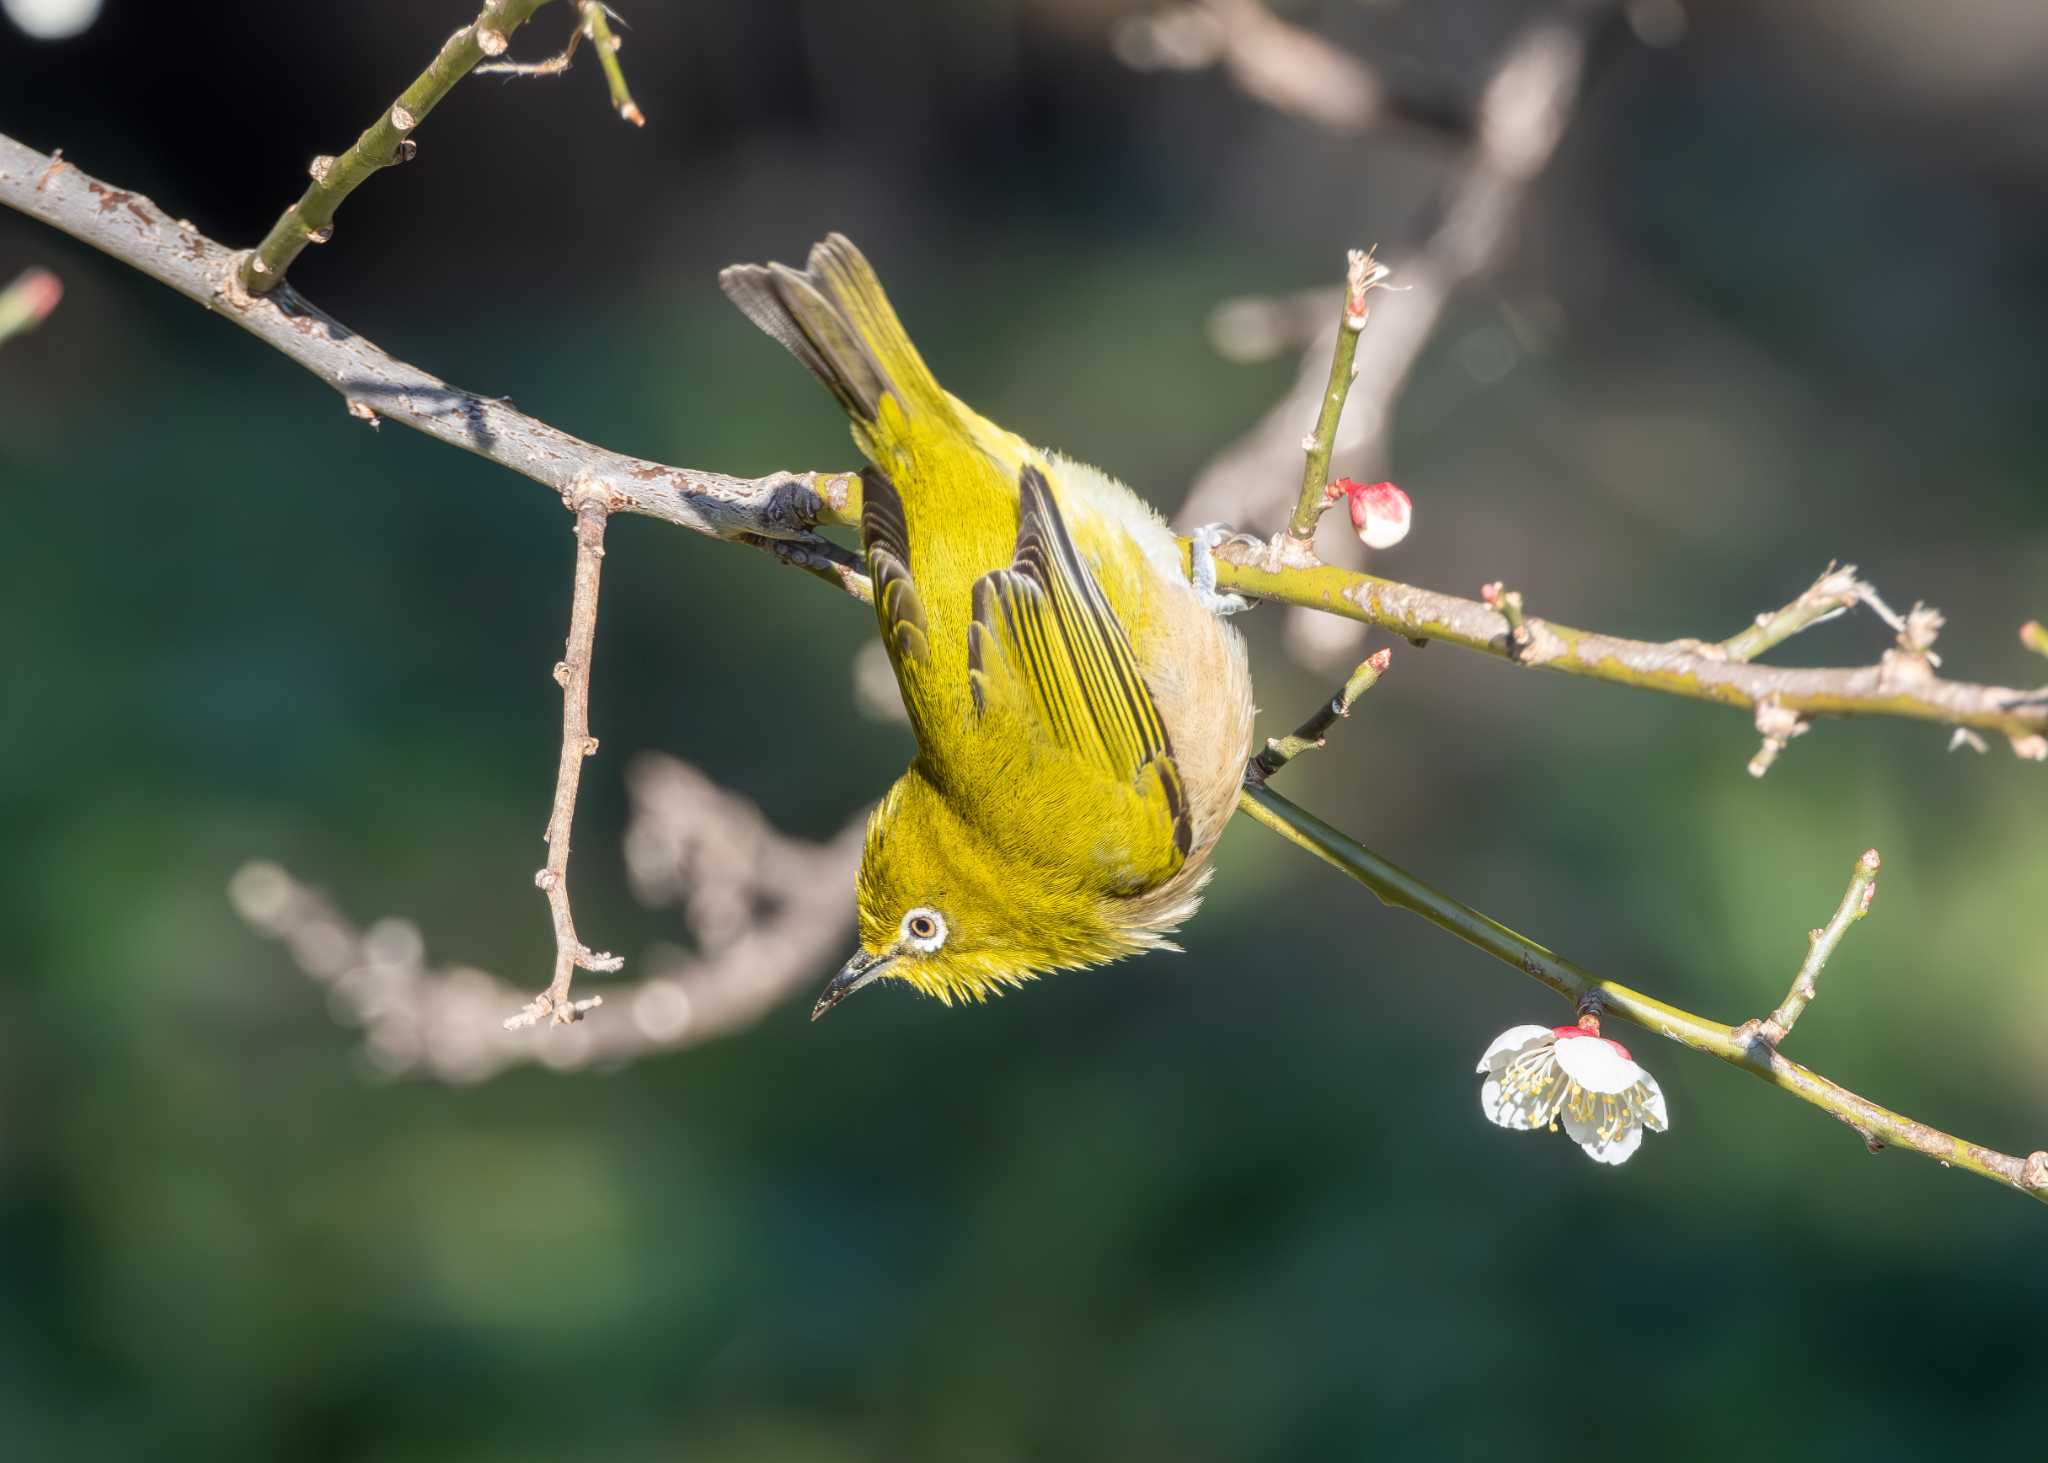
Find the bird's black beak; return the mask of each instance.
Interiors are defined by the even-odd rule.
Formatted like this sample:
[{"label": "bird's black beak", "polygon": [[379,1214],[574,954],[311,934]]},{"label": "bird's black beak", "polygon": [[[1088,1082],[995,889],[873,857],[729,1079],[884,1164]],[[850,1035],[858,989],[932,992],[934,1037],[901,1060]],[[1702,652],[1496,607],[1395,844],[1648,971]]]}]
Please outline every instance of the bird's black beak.
[{"label": "bird's black beak", "polygon": [[873,955],[863,949],[856,952],[826,986],[815,1004],[812,1014],[814,1022],[847,996],[877,978],[892,959],[891,954]]}]

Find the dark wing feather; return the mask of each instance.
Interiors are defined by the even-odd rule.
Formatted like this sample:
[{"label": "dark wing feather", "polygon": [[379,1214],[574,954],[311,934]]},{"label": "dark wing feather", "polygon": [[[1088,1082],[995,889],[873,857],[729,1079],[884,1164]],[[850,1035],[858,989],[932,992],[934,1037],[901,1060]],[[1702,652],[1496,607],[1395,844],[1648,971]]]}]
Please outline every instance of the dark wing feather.
[{"label": "dark wing feather", "polygon": [[924,608],[912,578],[906,521],[902,501],[890,479],[876,467],[863,469],[862,543],[867,556],[877,612],[893,660],[914,662],[923,659],[928,645],[928,628]]}]

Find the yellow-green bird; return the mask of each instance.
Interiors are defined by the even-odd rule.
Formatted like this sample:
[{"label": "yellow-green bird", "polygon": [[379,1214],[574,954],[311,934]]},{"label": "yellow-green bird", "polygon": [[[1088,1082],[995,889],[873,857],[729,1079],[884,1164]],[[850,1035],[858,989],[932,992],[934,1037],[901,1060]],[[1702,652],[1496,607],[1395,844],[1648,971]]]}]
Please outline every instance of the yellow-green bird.
[{"label": "yellow-green bird", "polygon": [[897,979],[941,1000],[984,999],[1044,972],[1093,966],[1156,947],[1197,908],[1208,857],[1231,814],[1250,745],[1254,706],[1243,641],[1216,613],[1242,604],[1216,594],[1205,540],[1198,545],[1194,585],[1173,532],[1132,490],[1096,469],[1033,447],[943,390],[907,336],[865,257],[839,234],[812,249],[807,267],[735,265],[720,276],[727,295],[825,384],[851,419],[854,441],[874,466],[864,472],[861,529],[880,628],[918,744],[918,755],[871,816],[857,888],[860,948],[824,989],[813,1018],[877,978]]}]

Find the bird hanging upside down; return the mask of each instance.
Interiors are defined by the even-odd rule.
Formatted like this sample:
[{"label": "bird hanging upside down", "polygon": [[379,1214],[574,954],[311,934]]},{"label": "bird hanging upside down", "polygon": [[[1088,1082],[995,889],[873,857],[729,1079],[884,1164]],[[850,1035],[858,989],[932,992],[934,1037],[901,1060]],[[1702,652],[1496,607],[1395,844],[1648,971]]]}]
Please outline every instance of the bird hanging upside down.
[{"label": "bird hanging upside down", "polygon": [[898,979],[942,1001],[985,998],[1047,971],[1088,967],[1157,947],[1197,908],[1210,854],[1232,812],[1250,745],[1254,710],[1243,639],[1217,616],[1227,599],[1189,582],[1175,535],[1131,489],[1096,469],[1041,450],[979,415],[941,388],[908,338],[869,264],[848,239],[835,234],[813,249],[803,272],[779,264],[731,266],[720,277],[728,296],[826,385],[852,420],[853,439],[873,465],[863,473],[862,533],[882,635],[920,751],[871,816],[858,884],[860,948],[824,989],[813,1018],[875,979]]}]

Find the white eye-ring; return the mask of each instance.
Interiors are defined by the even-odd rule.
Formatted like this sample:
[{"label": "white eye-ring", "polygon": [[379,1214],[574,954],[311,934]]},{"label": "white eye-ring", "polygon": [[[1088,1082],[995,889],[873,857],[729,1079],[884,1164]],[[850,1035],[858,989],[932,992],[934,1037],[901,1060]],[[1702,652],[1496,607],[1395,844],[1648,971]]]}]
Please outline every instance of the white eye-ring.
[{"label": "white eye-ring", "polygon": [[942,914],[928,906],[911,909],[903,918],[900,928],[905,942],[918,953],[931,953],[943,946],[948,934],[948,926]]}]

